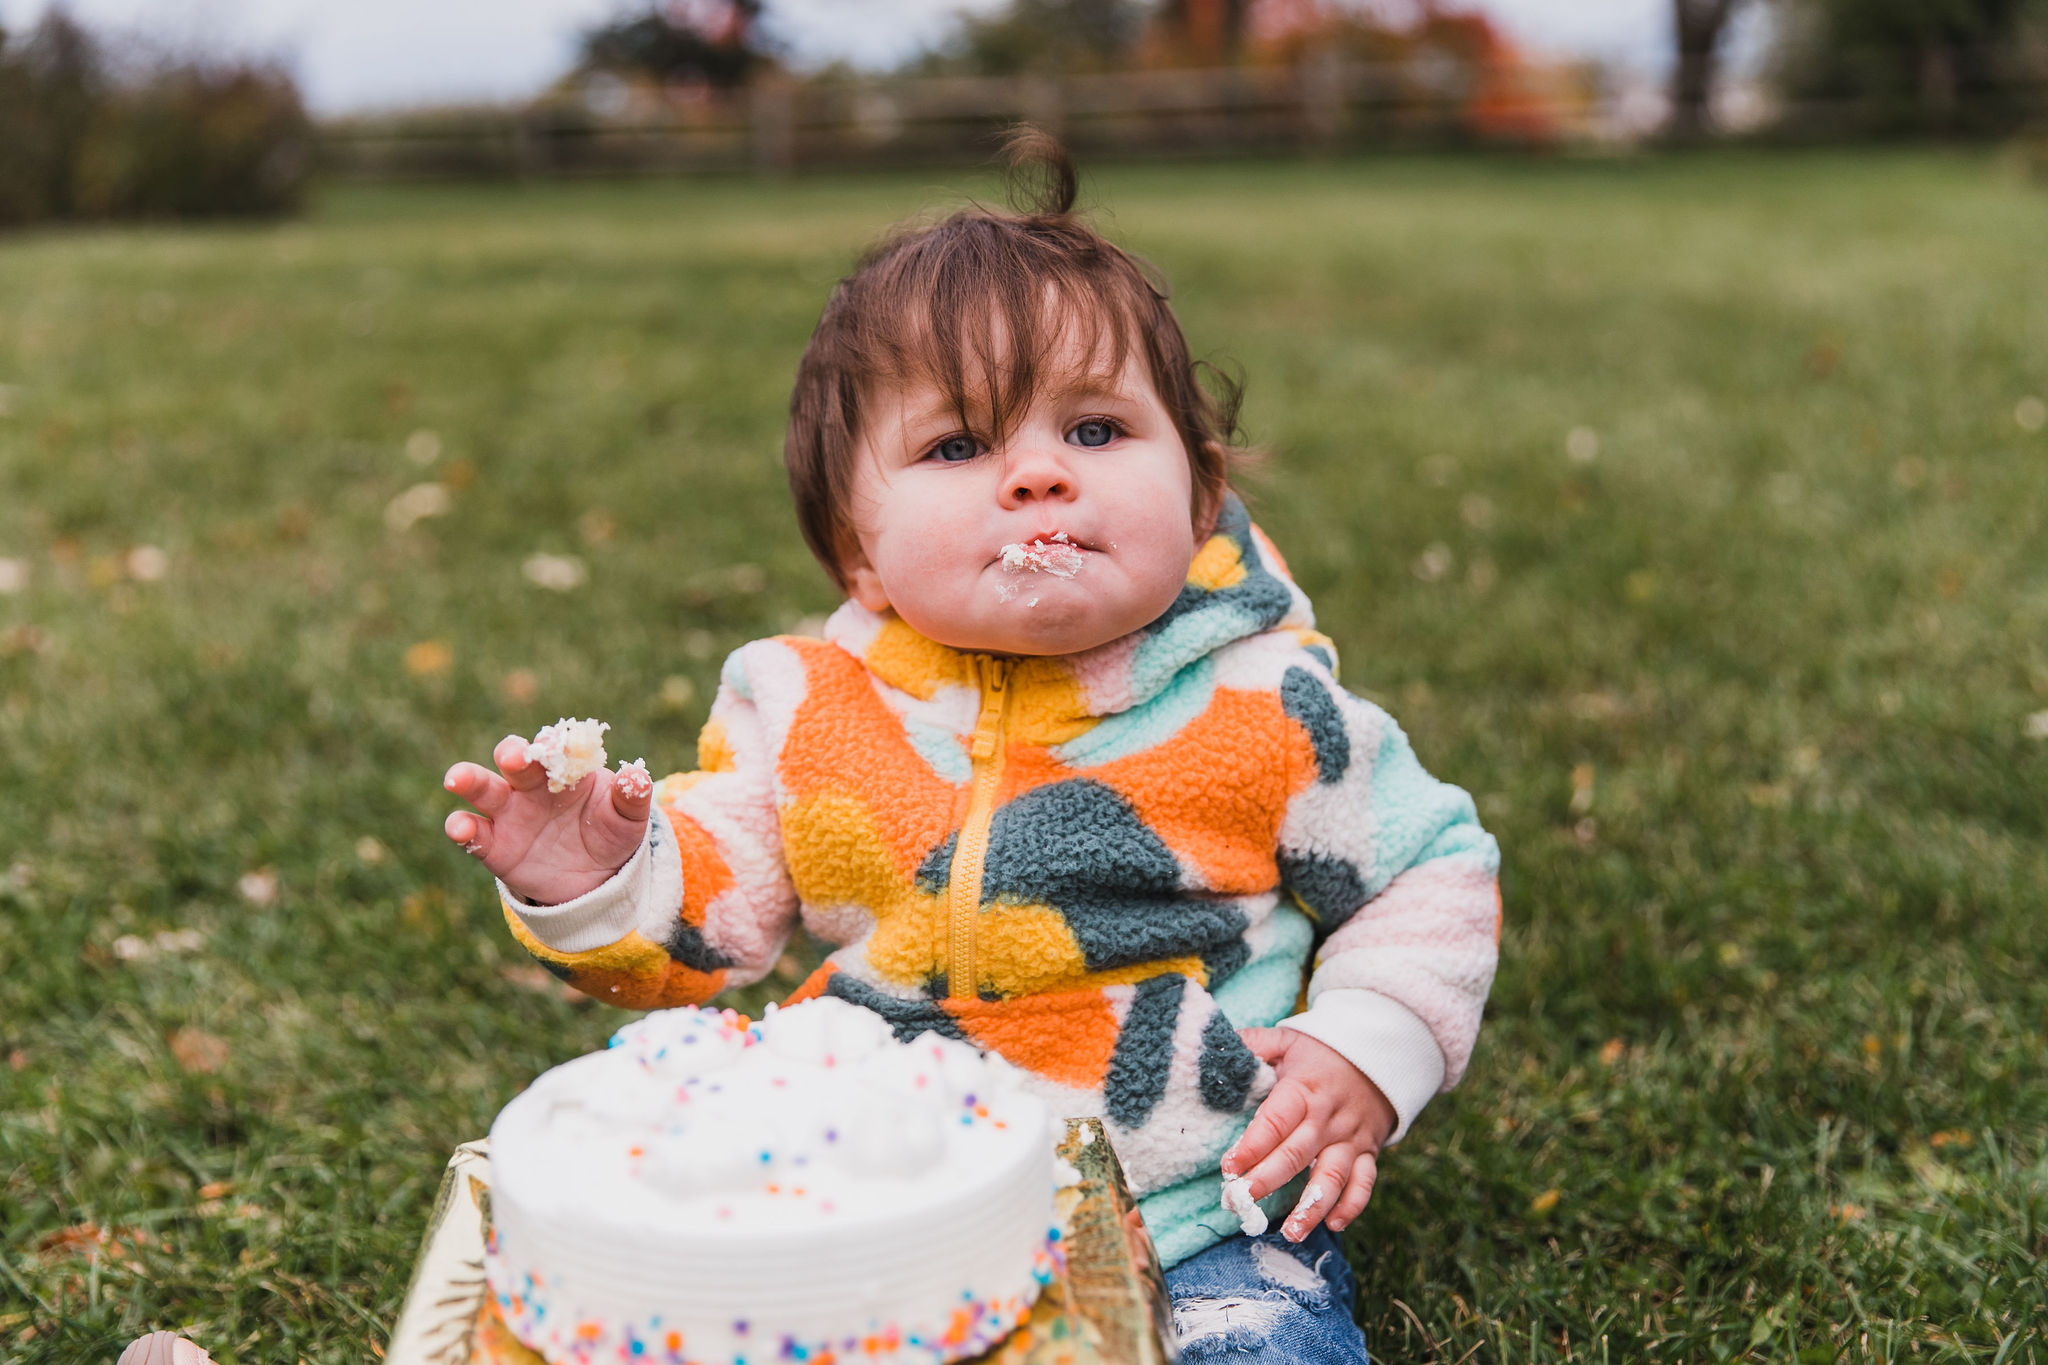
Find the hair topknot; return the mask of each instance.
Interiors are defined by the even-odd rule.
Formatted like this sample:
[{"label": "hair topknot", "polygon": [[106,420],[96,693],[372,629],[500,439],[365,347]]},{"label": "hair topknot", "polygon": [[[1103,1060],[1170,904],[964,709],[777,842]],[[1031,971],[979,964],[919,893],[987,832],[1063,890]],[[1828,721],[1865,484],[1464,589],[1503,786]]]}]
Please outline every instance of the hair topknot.
[{"label": "hair topknot", "polygon": [[1047,219],[1070,217],[1078,200],[1079,178],[1065,146],[1054,135],[1030,123],[1019,123],[1007,129],[1002,138],[1001,156],[1008,171],[1008,201],[1014,210],[1029,217]]}]

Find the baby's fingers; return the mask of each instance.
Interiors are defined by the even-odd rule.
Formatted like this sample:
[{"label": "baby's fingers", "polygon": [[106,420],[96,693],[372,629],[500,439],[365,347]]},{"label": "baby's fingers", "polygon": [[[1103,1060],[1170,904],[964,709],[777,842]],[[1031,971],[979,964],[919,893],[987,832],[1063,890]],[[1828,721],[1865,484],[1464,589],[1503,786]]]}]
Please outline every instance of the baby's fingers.
[{"label": "baby's fingers", "polygon": [[1241,1173],[1250,1179],[1252,1197],[1259,1198],[1283,1185],[1307,1164],[1321,1144],[1317,1126],[1309,1120],[1308,1096],[1301,1085],[1284,1081],[1263,1101],[1245,1133],[1221,1161],[1226,1175]]},{"label": "baby's fingers", "polygon": [[546,783],[546,772],[542,765],[530,762],[527,757],[528,740],[518,735],[508,735],[493,748],[493,760],[506,781],[516,790],[530,790]]},{"label": "baby's fingers", "polygon": [[444,789],[469,803],[487,816],[499,815],[512,798],[512,789],[505,779],[476,763],[460,762],[450,767],[444,777]]},{"label": "baby's fingers", "polygon": [[621,767],[611,779],[610,793],[613,810],[626,820],[637,824],[647,819],[650,811],[653,786],[652,778],[643,767],[629,764]]},{"label": "baby's fingers", "polygon": [[1328,1225],[1334,1232],[1343,1229],[1362,1212],[1368,1203],[1375,1184],[1377,1171],[1376,1156],[1372,1153],[1362,1153],[1354,1161],[1349,1179],[1342,1196],[1329,1216]]},{"label": "baby's fingers", "polygon": [[472,812],[457,811],[449,813],[444,822],[444,831],[450,840],[462,846],[465,851],[488,864],[490,847],[494,831],[491,821]]},{"label": "baby's fingers", "polygon": [[1299,1242],[1332,1212],[1345,1190],[1353,1168],[1353,1149],[1347,1144],[1336,1144],[1326,1149],[1316,1158],[1306,1186],[1295,1207],[1283,1223],[1281,1231],[1289,1241]]}]

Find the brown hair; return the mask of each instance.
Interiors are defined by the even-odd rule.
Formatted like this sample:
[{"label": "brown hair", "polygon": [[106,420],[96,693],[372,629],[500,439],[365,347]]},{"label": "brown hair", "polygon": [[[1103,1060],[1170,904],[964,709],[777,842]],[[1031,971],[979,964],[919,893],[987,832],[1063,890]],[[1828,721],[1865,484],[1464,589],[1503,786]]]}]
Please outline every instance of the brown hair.
[{"label": "brown hair", "polygon": [[849,504],[865,403],[877,384],[922,380],[935,384],[966,423],[971,400],[985,410],[997,441],[1031,404],[1052,355],[1072,338],[1092,370],[1115,372],[1137,351],[1189,454],[1196,519],[1213,517],[1227,486],[1240,393],[1236,380],[1194,360],[1168,302],[1168,286],[1153,268],[1108,242],[1074,213],[1078,175],[1057,139],[1026,125],[1005,138],[1014,212],[972,206],[931,225],[898,227],[834,288],[798,367],[785,446],[785,463],[802,533],[818,560],[844,589],[841,559],[855,537]]}]

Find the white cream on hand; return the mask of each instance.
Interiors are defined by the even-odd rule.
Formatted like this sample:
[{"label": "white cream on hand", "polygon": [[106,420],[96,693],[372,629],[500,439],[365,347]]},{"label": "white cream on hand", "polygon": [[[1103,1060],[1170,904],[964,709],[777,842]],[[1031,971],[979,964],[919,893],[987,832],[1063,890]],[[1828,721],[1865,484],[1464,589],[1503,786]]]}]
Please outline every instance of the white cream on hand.
[{"label": "white cream on hand", "polygon": [[575,786],[591,774],[605,768],[608,759],[601,736],[610,726],[593,718],[580,720],[562,718],[556,724],[544,727],[526,747],[527,762],[542,764],[548,777],[548,791],[556,793]]},{"label": "white cream on hand", "polygon": [[1244,1176],[1225,1177],[1222,1187],[1221,1206],[1239,1218],[1243,1232],[1248,1235],[1260,1235],[1268,1229],[1267,1215],[1250,1194],[1250,1179]]}]

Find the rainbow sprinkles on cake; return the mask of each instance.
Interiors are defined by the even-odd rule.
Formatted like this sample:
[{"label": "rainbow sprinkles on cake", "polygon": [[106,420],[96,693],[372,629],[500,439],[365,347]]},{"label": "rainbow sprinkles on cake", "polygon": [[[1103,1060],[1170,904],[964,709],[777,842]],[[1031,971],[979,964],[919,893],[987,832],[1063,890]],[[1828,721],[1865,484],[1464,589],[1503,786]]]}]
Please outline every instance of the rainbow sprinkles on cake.
[{"label": "rainbow sprinkles on cake", "polygon": [[931,1032],[902,1043],[879,1016],[832,998],[771,1010],[758,1024],[728,1011],[686,1008],[654,1012],[618,1031],[610,1048],[548,1071],[504,1109],[491,1130],[493,1227],[485,1265],[500,1314],[514,1335],[553,1364],[622,1360],[704,1365],[791,1361],[940,1365],[984,1352],[1013,1330],[1057,1270],[1056,1169],[1048,1110],[1020,1087],[1014,1067]]}]

